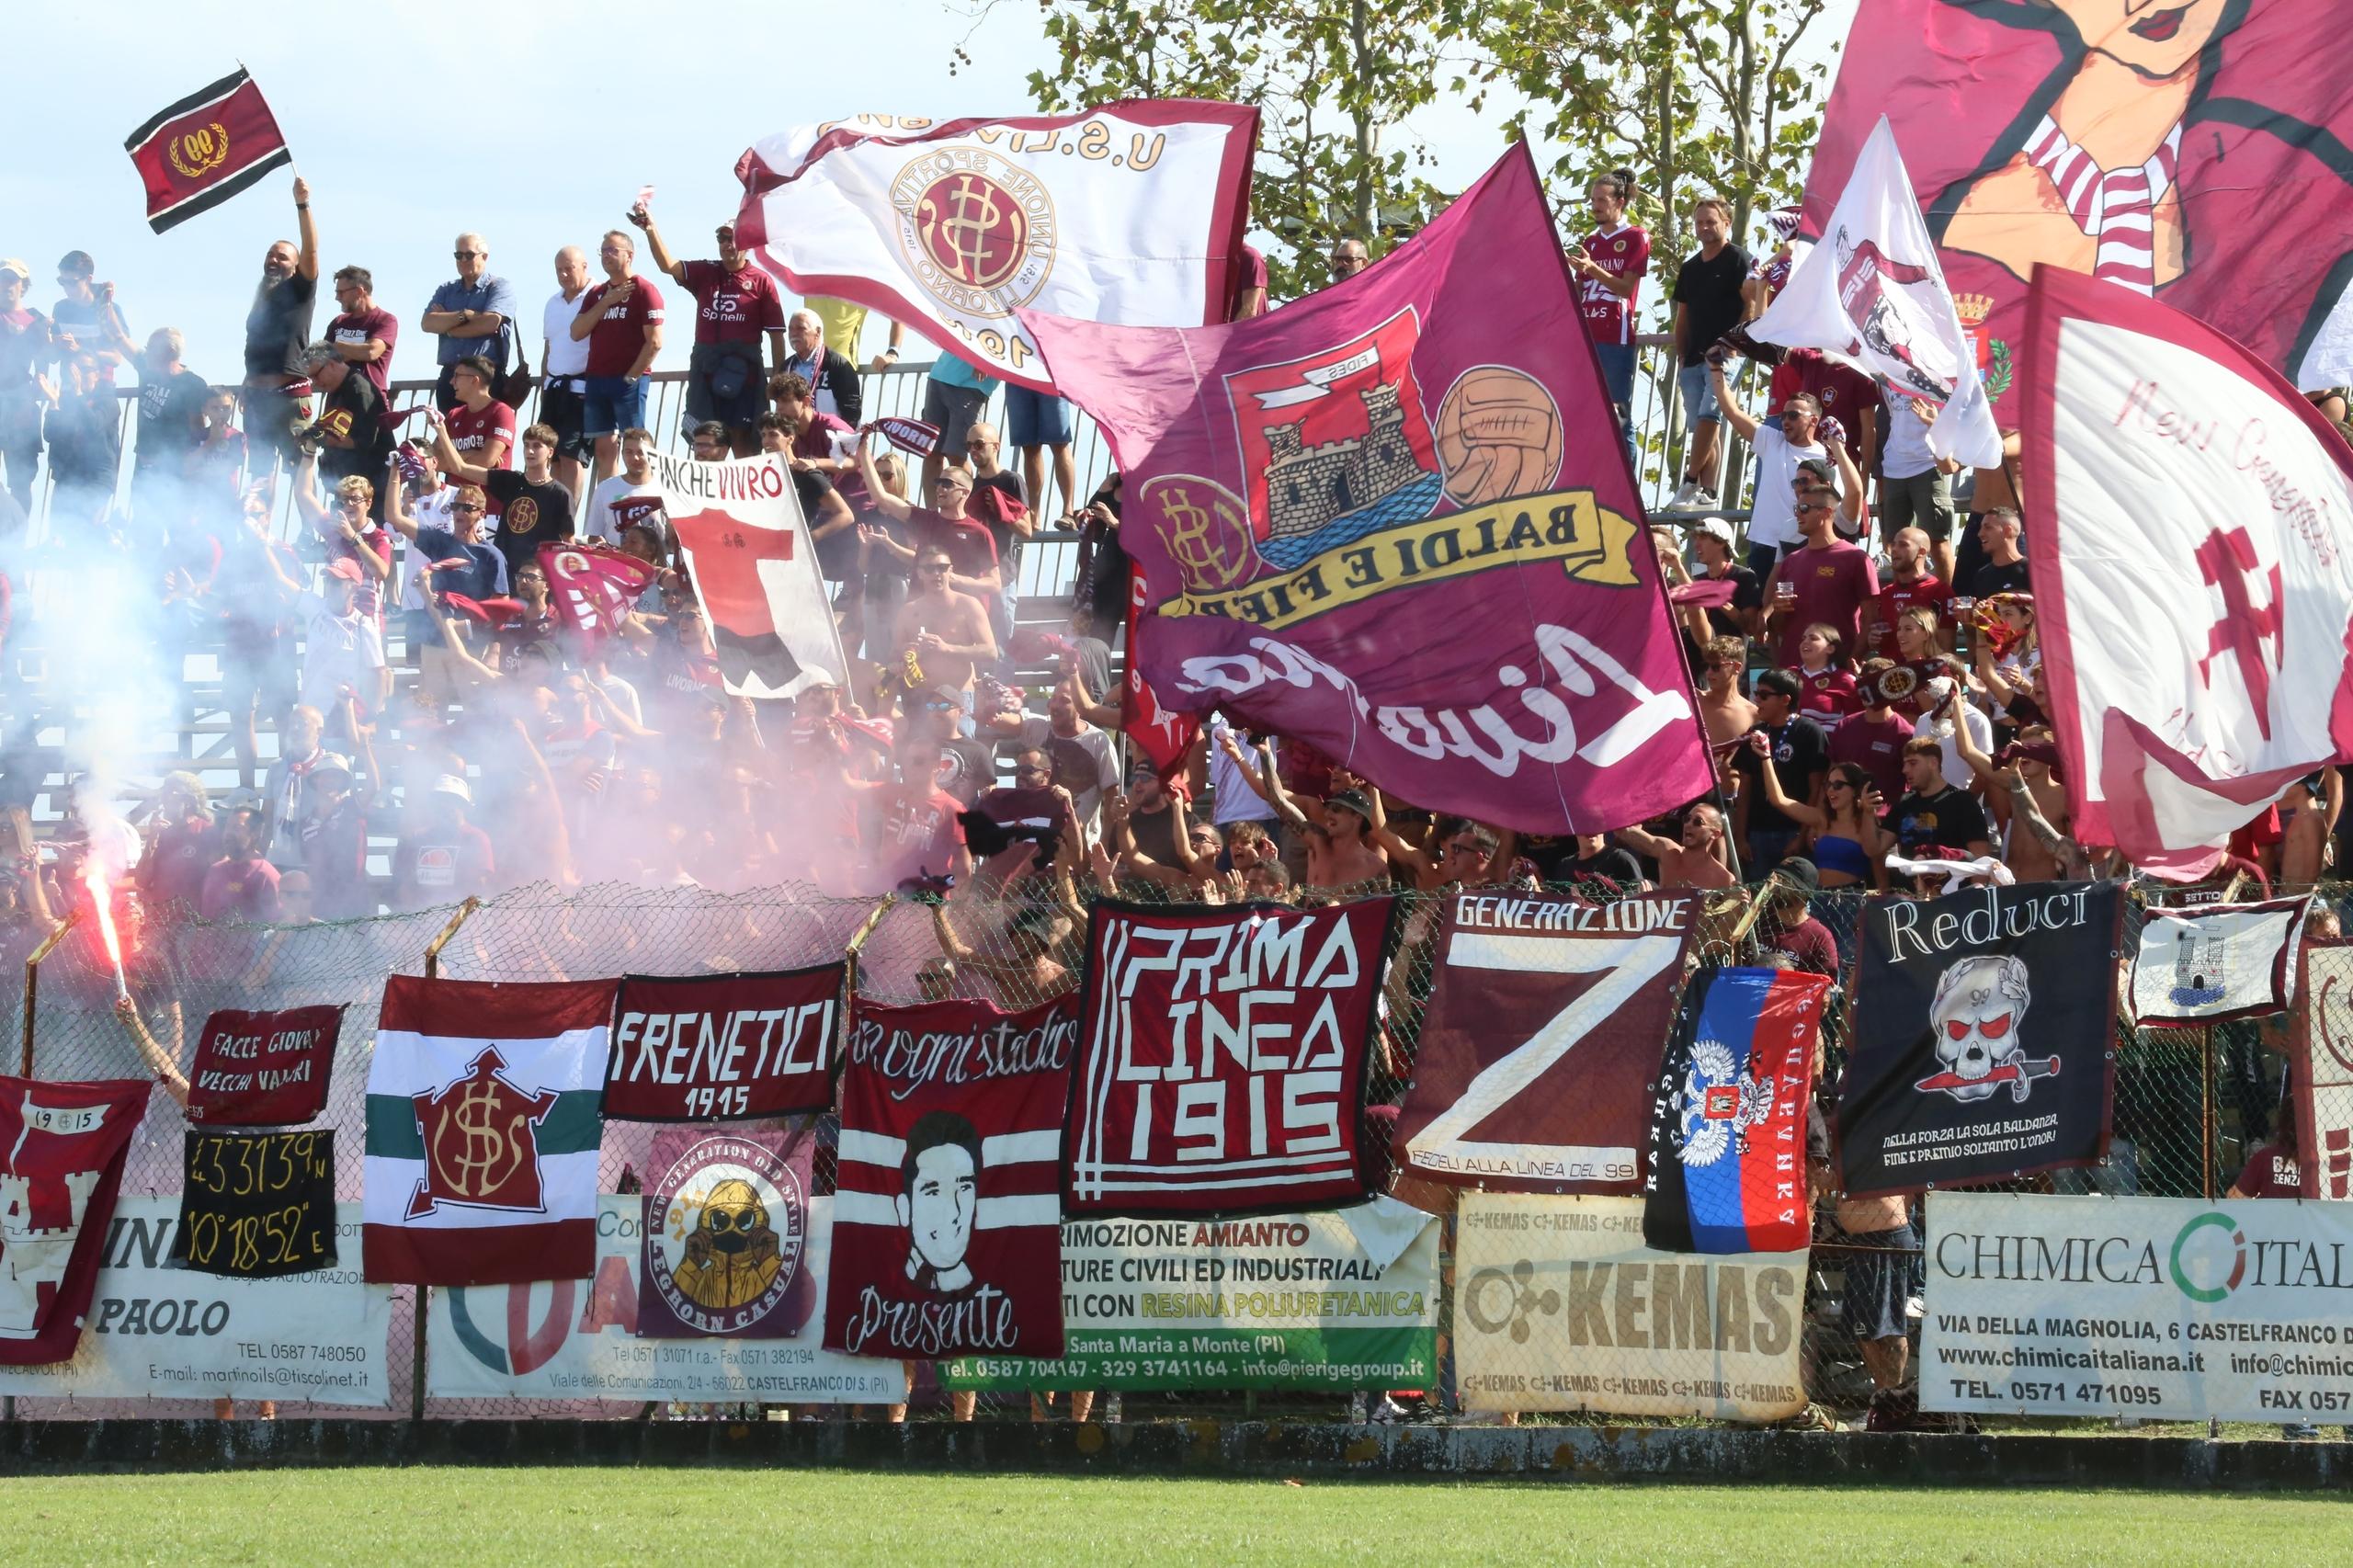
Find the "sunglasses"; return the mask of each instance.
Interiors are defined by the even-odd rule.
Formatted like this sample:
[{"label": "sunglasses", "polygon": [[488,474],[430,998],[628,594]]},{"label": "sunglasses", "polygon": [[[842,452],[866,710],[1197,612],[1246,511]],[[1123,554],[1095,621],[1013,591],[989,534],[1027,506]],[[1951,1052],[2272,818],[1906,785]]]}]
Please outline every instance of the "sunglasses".
[{"label": "sunglasses", "polygon": [[935,489],[968,492],[970,487],[951,479],[942,478],[935,481]]},{"label": "sunglasses", "polygon": [[467,514],[477,514],[483,511],[483,507],[472,504],[460,503],[453,503],[450,509],[453,513]]},{"label": "sunglasses", "polygon": [[917,570],[926,574],[945,574],[949,573],[952,569],[950,562],[940,562],[924,563]]},{"label": "sunglasses", "polygon": [[1038,778],[1050,777],[1051,769],[1044,767],[1024,767],[1014,769],[1016,778]]},{"label": "sunglasses", "polygon": [[473,259],[487,254],[471,250],[457,250],[453,252],[455,259],[461,260]]}]

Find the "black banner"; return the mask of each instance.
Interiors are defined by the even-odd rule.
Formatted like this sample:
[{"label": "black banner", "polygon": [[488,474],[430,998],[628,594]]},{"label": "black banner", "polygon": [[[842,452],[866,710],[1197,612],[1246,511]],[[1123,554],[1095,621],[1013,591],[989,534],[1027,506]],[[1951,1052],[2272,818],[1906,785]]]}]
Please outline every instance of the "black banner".
[{"label": "black banner", "polygon": [[2123,903],[2121,884],[2083,882],[1972,889],[1937,900],[1881,902],[1868,909],[1859,977],[1854,1043],[1838,1108],[1841,1183],[1848,1194],[1904,1193],[2010,1178],[2033,1171],[2098,1164],[2108,1146]]},{"label": "black banner", "polygon": [[337,1261],[333,1130],[271,1132],[190,1131],[186,1134],[183,1201],[170,1255],[173,1262],[197,1271],[233,1278],[271,1278],[332,1267]]}]

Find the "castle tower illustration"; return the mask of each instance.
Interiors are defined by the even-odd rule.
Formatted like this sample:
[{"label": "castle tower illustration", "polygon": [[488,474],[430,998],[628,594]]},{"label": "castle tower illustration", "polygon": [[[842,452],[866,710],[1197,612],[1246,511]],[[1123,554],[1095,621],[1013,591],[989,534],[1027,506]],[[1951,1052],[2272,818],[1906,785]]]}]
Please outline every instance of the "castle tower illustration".
[{"label": "castle tower illustration", "polygon": [[2226,989],[2224,979],[2227,959],[2227,941],[2222,931],[2186,931],[2176,944],[2176,975],[2170,996],[2177,1005],[2210,1005],[2223,999]]},{"label": "castle tower illustration", "polygon": [[1310,535],[1334,519],[1365,509],[1426,475],[1404,433],[1404,414],[1396,385],[1378,383],[1360,392],[1370,426],[1367,434],[1309,447],[1302,445],[1303,420],[1265,431],[1273,455],[1267,472],[1270,537],[1278,540]]}]

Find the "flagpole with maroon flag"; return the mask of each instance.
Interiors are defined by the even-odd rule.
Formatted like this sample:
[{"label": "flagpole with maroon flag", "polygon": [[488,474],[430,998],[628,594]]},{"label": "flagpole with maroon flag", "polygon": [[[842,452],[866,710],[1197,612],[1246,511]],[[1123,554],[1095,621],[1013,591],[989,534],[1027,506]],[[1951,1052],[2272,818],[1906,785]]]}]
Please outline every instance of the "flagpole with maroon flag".
[{"label": "flagpole with maroon flag", "polygon": [[1056,385],[1098,422],[1124,474],[1121,542],[1144,578],[1130,662],[1160,703],[1297,738],[1404,800],[1529,834],[1602,832],[1668,812],[1708,792],[1713,775],[1657,560],[1531,155],[1513,150],[1415,239],[1358,276],[1257,319],[1190,328],[1122,326],[1023,311]]},{"label": "flagpole with maroon flag", "polygon": [[125,144],[145,187],[148,222],[158,234],[237,195],[275,169],[291,165],[290,152],[268,106],[250,74],[243,67],[158,111],[129,136]]}]

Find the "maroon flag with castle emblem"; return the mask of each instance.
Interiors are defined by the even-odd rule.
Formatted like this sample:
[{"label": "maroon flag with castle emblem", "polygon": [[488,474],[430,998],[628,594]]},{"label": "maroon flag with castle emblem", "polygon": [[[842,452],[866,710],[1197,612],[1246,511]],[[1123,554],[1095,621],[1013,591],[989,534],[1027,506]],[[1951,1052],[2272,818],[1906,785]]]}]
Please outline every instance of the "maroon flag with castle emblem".
[{"label": "maroon flag with castle emblem", "polygon": [[1600,832],[1671,810],[1711,788],[1706,746],[1652,542],[1532,160],[1523,148],[1507,155],[1411,242],[1361,274],[1254,320],[1189,328],[1124,326],[1024,309],[1057,387],[1101,425],[1125,479],[1120,541],[1144,578],[1131,664],[1161,705],[1286,734],[1405,799],[1529,833]]},{"label": "maroon flag with castle emblem", "polygon": [[131,133],[125,144],[145,184],[147,220],[159,233],[240,193],[272,170],[290,164],[290,153],[265,98],[243,68],[164,108]]},{"label": "maroon flag with castle emblem", "polygon": [[146,1079],[48,1083],[0,1076],[0,1366],[48,1365],[73,1358],[92,1295],[130,1145],[153,1085]]}]

